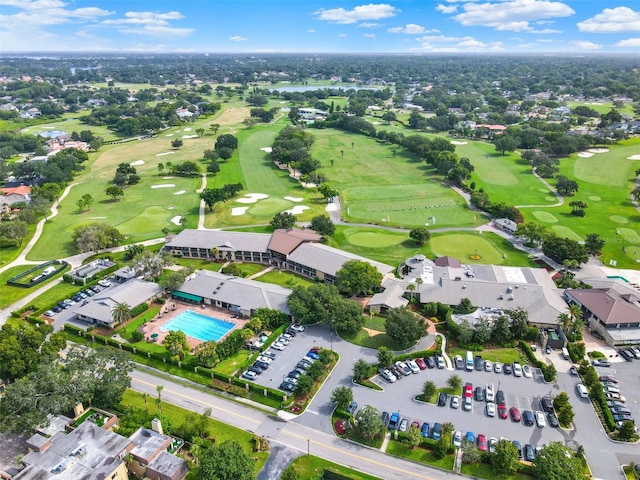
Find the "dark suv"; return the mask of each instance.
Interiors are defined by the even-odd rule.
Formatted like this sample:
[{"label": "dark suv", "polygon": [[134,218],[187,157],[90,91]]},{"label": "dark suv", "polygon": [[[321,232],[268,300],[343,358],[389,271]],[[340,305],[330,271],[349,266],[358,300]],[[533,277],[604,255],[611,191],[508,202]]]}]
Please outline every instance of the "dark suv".
[{"label": "dark suv", "polygon": [[444,407],[445,405],[446,407],[447,399],[447,393],[443,392],[441,392],[438,397],[438,406]]},{"label": "dark suv", "polygon": [[496,403],[499,404],[505,404],[505,395],[503,391],[502,390],[498,390],[496,393]]}]

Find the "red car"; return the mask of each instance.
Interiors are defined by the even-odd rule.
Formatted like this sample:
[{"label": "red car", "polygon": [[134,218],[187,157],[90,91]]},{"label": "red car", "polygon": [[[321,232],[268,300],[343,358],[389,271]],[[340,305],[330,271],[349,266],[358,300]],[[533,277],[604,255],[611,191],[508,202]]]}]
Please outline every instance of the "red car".
[{"label": "red car", "polygon": [[470,399],[473,395],[473,387],[471,383],[465,383],[463,391],[464,397],[469,397]]},{"label": "red car", "polygon": [[484,434],[479,434],[477,438],[477,442],[478,448],[481,451],[486,451],[487,449],[487,440]]},{"label": "red car", "polygon": [[421,358],[417,358],[414,360],[420,369],[423,370],[427,368],[427,366],[423,359]]},{"label": "red car", "polygon": [[503,419],[507,419],[508,415],[506,406],[503,404],[499,404],[498,407],[498,413],[500,418]]},{"label": "red car", "polygon": [[618,383],[617,379],[614,377],[610,375],[604,375],[599,377],[599,380],[602,382]]},{"label": "red car", "polygon": [[521,416],[519,411],[518,408],[514,407],[512,407],[509,409],[509,413],[513,422],[520,422],[521,420]]}]

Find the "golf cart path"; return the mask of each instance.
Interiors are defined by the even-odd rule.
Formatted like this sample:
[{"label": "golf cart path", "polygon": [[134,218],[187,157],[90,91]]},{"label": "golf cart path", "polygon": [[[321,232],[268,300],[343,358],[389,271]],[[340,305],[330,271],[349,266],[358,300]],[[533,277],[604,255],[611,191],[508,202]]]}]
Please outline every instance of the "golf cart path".
[{"label": "golf cart path", "polygon": [[[199,206],[199,212],[197,230],[203,230],[205,229],[204,225],[205,221],[205,202],[201,198]],[[200,193],[203,192],[207,185],[207,178],[206,174],[202,174],[202,181],[200,189],[196,190],[196,193]]]},{"label": "golf cart path", "polygon": [[533,173],[536,178],[541,181],[557,199],[557,203],[550,205],[516,205],[515,208],[537,208],[558,207],[563,205],[565,201],[563,196],[562,196],[543,178],[538,174],[534,167]]}]

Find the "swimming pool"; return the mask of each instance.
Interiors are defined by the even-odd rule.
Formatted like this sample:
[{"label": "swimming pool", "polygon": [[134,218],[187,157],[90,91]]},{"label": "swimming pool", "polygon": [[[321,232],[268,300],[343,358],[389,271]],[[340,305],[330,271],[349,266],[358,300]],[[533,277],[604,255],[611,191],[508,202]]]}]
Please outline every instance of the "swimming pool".
[{"label": "swimming pool", "polygon": [[179,314],[160,328],[163,331],[182,331],[188,336],[204,341],[218,341],[235,326],[235,324],[189,310],[185,310]]}]

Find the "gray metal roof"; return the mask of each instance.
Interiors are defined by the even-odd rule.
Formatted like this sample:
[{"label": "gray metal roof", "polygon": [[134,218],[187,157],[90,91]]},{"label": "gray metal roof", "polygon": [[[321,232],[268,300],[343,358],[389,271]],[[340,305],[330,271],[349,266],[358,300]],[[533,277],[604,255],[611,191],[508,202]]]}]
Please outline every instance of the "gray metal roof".
[{"label": "gray metal roof", "polygon": [[147,428],[141,427],[129,437],[135,446],[130,452],[134,456],[144,459],[147,463],[152,460],[167,442],[170,441],[170,437]]},{"label": "gray metal roof", "polygon": [[272,237],[272,234],[265,234],[246,232],[200,230],[186,229],[181,232],[172,240],[166,244],[165,248],[180,247],[211,249],[216,248],[221,251],[235,251],[268,252],[268,247]]},{"label": "gray metal roof", "polygon": [[123,462],[117,458],[132,443],[129,439],[110,431],[101,428],[91,422],[84,422],[77,428],[69,434],[59,432],[51,438],[51,445],[43,453],[31,452],[24,456],[22,462],[28,466],[13,478],[16,480],[43,480],[47,479],[68,480],[106,478]]},{"label": "gray metal roof", "polygon": [[390,308],[404,307],[408,305],[409,300],[403,297],[404,289],[401,285],[398,284],[392,285],[385,289],[384,292],[378,293],[372,296],[367,305],[370,306],[378,305]]},{"label": "gray metal roof", "polygon": [[165,451],[162,451],[147,467],[147,469],[162,474],[166,478],[177,478],[182,479],[187,475],[189,471],[187,462],[181,458],[180,458]]},{"label": "gray metal roof", "polygon": [[77,314],[107,323],[112,323],[111,311],[118,303],[127,303],[131,309],[148,300],[162,291],[161,287],[158,284],[141,280],[134,278],[116,286],[89,299],[87,304],[76,307],[71,311]]},{"label": "gray metal roof", "polygon": [[177,291],[191,294],[239,306],[242,310],[250,310],[260,308],[267,308],[276,309],[289,314],[287,302],[291,290],[280,286],[226,275],[221,273],[207,270],[200,270],[190,277],[184,283]]},{"label": "gray metal roof", "polygon": [[370,263],[384,276],[393,271],[394,267],[325,245],[316,243],[304,243],[286,257],[287,259],[314,269],[321,272],[334,276],[344,263],[350,260],[358,260]]}]

